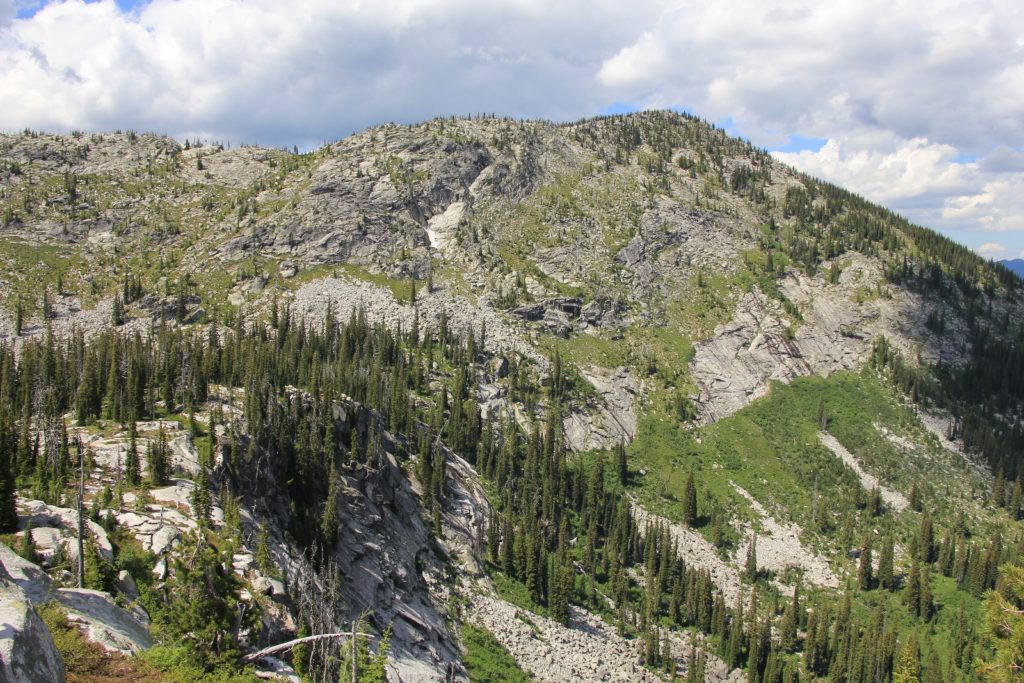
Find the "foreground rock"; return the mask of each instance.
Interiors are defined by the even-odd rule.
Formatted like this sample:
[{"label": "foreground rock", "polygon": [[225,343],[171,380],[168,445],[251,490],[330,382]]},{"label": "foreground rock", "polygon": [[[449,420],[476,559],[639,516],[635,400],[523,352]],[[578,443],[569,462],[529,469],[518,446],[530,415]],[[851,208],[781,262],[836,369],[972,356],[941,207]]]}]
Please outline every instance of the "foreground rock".
[{"label": "foreground rock", "polygon": [[99,591],[84,589],[55,588],[51,579],[40,567],[22,558],[7,546],[0,544],[0,576],[16,588],[31,605],[40,605],[50,601],[56,601],[67,611],[69,622],[80,626],[88,639],[99,644],[109,651],[134,654],[151,647],[154,643],[148,629],[148,619],[140,609],[138,614],[126,610],[117,605],[109,594]]},{"label": "foreground rock", "polygon": [[0,659],[0,679],[14,683],[62,683],[65,679],[64,665],[50,633],[34,609],[32,603],[23,591],[0,569]]},{"label": "foreground rock", "polygon": [[110,651],[132,655],[154,646],[154,641],[147,628],[136,616],[116,605],[110,595],[101,591],[85,589],[59,589],[55,597],[67,611],[69,623],[81,626],[87,638]]}]

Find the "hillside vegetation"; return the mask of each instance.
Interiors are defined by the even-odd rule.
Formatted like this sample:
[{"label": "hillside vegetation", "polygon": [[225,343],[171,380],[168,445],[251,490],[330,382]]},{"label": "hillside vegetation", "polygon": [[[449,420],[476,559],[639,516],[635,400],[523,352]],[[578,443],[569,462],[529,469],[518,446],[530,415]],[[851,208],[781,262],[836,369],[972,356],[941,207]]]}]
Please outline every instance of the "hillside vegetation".
[{"label": "hillside vegetation", "polygon": [[[1016,646],[990,610],[1023,605],[1010,580],[1023,552],[1024,317],[1019,280],[1010,271],[855,195],[787,168],[762,151],[688,115],[647,112],[561,124],[484,117],[376,127],[306,154],[131,133],[0,135],[0,530],[6,543],[46,571],[38,604],[73,681],[117,673],[149,680],[249,680],[255,666],[321,681],[355,669],[362,680],[604,680],[895,681],[1001,681]],[[86,586],[106,593],[142,633],[107,657],[71,625],[99,617],[77,615],[75,519],[79,487],[84,492]],[[367,635],[299,643],[275,662],[243,663],[242,655],[294,638],[352,630]]]}]

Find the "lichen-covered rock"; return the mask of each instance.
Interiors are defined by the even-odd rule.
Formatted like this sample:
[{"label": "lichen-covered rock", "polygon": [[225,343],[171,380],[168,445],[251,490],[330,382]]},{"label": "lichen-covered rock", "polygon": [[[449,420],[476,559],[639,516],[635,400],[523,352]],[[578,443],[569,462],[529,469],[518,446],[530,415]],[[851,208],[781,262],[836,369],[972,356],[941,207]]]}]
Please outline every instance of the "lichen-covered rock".
[{"label": "lichen-covered rock", "polygon": [[154,641],[147,627],[135,616],[117,605],[108,593],[86,589],[57,589],[56,598],[67,611],[69,623],[82,625],[87,638],[108,650],[129,654],[135,654],[152,646]]},{"label": "lichen-covered rock", "polygon": [[18,585],[4,577],[0,577],[0,679],[14,683],[63,683],[65,676],[64,664],[49,631],[34,609],[32,603]]},{"label": "lichen-covered rock", "polygon": [[148,616],[131,613],[118,606],[110,595],[104,592],[85,589],[55,589],[51,580],[41,568],[17,555],[7,546],[0,544],[0,576],[13,585],[35,606],[51,600],[56,600],[67,610],[69,622],[80,625],[88,638],[108,649],[132,654],[152,646],[153,640],[148,630]]}]

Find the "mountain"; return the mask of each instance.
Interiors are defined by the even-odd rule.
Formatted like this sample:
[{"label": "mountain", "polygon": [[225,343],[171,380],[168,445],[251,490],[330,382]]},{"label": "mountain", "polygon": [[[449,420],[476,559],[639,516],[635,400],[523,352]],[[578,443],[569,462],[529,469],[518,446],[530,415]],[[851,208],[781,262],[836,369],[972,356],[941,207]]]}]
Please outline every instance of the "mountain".
[{"label": "mountain", "polygon": [[[221,674],[248,653],[307,635],[348,633],[362,617],[357,663],[367,680],[659,680],[687,672],[711,680],[779,680],[796,675],[843,678],[853,669],[902,676],[913,665],[930,681],[967,677],[1000,646],[983,631],[984,596],[1020,551],[1024,306],[1012,272],[845,190],[804,175],[696,118],[663,111],[558,124],[497,118],[449,119],[373,128],[306,154],[131,133],[0,136],[0,340],[0,494],[0,538],[30,559],[19,587],[58,636],[71,623],[92,623],[87,635],[130,622],[134,640],[117,642],[138,675],[185,675],[187,661]],[[122,611],[86,609],[79,594],[59,593],[63,614],[30,597],[74,590],[75,478],[79,454],[86,460],[87,583]],[[352,648],[340,637],[305,642],[258,667],[334,679],[351,665]]]},{"label": "mountain", "polygon": [[1024,277],[1024,259],[1012,259],[1008,260],[1003,260],[999,262],[1011,271],[1015,273],[1019,276]]}]

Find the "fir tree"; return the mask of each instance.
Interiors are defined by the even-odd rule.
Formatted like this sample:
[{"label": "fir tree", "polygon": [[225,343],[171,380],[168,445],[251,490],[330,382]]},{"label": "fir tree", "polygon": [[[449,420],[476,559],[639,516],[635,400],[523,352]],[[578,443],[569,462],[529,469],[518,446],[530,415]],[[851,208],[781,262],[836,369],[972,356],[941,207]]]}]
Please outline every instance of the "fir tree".
[{"label": "fir tree", "polygon": [[12,533],[17,531],[18,521],[16,502],[16,477],[15,464],[12,451],[8,446],[8,441],[0,430],[0,533]]},{"label": "fir tree", "polygon": [[140,461],[137,443],[137,436],[135,420],[130,418],[129,425],[129,443],[125,460],[125,481],[130,486],[137,486],[141,483]]},{"label": "fir tree", "polygon": [[873,578],[872,573],[873,569],[872,560],[872,549],[870,537],[866,538],[861,551],[858,568],[858,587],[863,591],[870,590],[873,586]]},{"label": "fir tree", "polygon": [[320,520],[320,532],[326,552],[330,552],[336,543],[340,522],[338,507],[340,502],[341,490],[341,484],[337,470],[331,465],[328,486],[328,495],[324,505]]},{"label": "fir tree", "polygon": [[756,581],[758,576],[758,570],[756,550],[757,537],[756,534],[752,534],[747,549],[745,563],[745,575],[752,581]]},{"label": "fir tree", "polygon": [[900,650],[899,657],[895,664],[892,677],[892,683],[918,683],[921,679],[920,654],[916,634],[911,632]]},{"label": "fir tree", "polygon": [[896,589],[897,585],[896,579],[894,573],[894,552],[893,541],[891,537],[885,537],[879,557],[878,578],[878,585],[885,590],[892,591]]},{"label": "fir tree", "polygon": [[692,471],[690,471],[687,478],[684,490],[683,501],[683,520],[685,525],[692,528],[696,526],[697,518],[697,494],[694,476]]},{"label": "fir tree", "polygon": [[627,455],[624,442],[620,440],[616,448],[616,467],[619,483],[624,486],[628,483],[628,476],[629,478]]},{"label": "fir tree", "polygon": [[38,563],[39,561],[33,536],[33,527],[31,517],[27,522],[23,534],[18,552],[21,557],[30,562]]},{"label": "fir tree", "polygon": [[914,558],[912,561],[911,568],[904,592],[904,601],[908,606],[911,613],[917,616],[921,615],[921,568],[918,559]]},{"label": "fir tree", "polygon": [[170,456],[166,433],[161,422],[156,441],[149,447],[148,457],[149,481],[156,486],[162,486],[168,482],[170,474]]},{"label": "fir tree", "polygon": [[194,485],[190,501],[195,515],[198,522],[202,525],[208,524],[212,510],[212,494],[210,488],[210,481],[205,467],[200,463],[194,478]]}]

